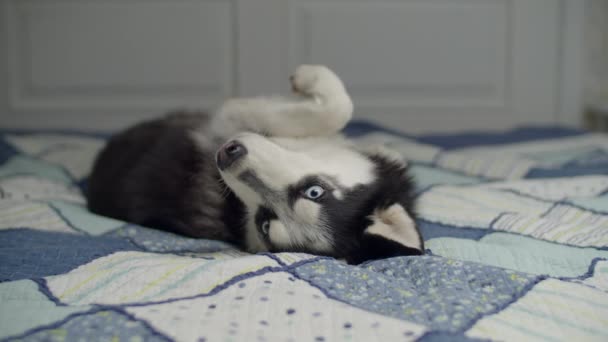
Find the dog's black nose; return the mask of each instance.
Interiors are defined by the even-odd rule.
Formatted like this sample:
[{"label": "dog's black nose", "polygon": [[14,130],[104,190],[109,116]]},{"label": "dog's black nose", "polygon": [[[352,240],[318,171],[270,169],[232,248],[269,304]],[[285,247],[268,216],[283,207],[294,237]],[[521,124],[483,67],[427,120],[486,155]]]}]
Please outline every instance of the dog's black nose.
[{"label": "dog's black nose", "polygon": [[241,143],[235,140],[234,140],[227,143],[221,147],[218,151],[216,155],[216,163],[220,170],[224,170],[229,167],[237,160],[246,155],[248,152],[245,146]]}]

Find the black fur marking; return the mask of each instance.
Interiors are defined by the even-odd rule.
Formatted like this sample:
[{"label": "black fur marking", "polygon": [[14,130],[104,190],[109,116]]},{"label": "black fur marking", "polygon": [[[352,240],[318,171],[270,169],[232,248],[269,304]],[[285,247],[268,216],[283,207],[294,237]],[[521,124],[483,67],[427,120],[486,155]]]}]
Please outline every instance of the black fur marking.
[{"label": "black fur marking", "polygon": [[217,239],[239,244],[243,240],[245,207],[242,202],[230,191],[225,188],[214,163],[214,148],[208,145],[209,150],[202,150],[190,136],[191,132],[207,123],[208,117],[202,113],[176,113],[163,118],[139,124],[113,137],[97,157],[89,182],[87,197],[89,209],[95,213],[196,238]]},{"label": "black fur marking", "polygon": [[[397,255],[419,255],[421,251],[401,245],[394,241],[364,233],[365,229],[374,222],[369,218],[376,209],[385,209],[396,203],[402,205],[406,212],[415,220],[414,191],[413,183],[407,172],[407,166],[401,163],[389,160],[379,155],[373,155],[368,157],[376,166],[376,181],[367,185],[361,185],[343,193],[343,199],[339,199],[329,196],[324,200],[322,209],[324,218],[332,229],[334,240],[334,249],[341,257],[345,257],[349,263],[356,263],[366,260],[387,257]],[[422,238],[419,232],[420,244],[424,250]],[[400,248],[395,248],[394,244],[399,244]]]},{"label": "black fur marking", "polygon": [[359,252],[352,254],[348,260],[349,263],[358,264],[365,261],[370,260],[400,256],[407,255],[423,255],[422,251],[415,248],[408,247],[396,242],[378,235],[365,233],[362,237]]}]

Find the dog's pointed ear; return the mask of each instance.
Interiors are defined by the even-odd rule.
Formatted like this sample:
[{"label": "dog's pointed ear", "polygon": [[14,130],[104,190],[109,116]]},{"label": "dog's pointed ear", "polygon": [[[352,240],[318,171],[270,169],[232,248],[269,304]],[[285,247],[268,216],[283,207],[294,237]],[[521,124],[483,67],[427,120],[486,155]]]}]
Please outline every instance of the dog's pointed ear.
[{"label": "dog's pointed ear", "polygon": [[397,203],[385,208],[376,209],[370,217],[371,223],[363,232],[361,240],[361,249],[356,253],[358,257],[351,259],[355,263],[375,259],[407,255],[420,255],[424,253],[424,244],[415,222],[402,205]]}]

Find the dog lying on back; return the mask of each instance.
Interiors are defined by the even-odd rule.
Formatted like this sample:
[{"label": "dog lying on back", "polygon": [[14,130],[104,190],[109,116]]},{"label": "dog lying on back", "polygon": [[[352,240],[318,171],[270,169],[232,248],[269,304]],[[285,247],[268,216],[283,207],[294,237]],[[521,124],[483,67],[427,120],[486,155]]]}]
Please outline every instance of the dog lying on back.
[{"label": "dog lying on back", "polygon": [[139,124],[113,137],[97,157],[88,185],[88,207],[95,213],[196,238],[217,239],[233,243],[251,252],[284,251],[304,252],[343,258],[352,263],[393,256],[422,254],[425,248],[414,219],[413,184],[408,175],[406,163],[393,153],[379,149],[368,151],[356,147],[337,134],[352,117],[353,104],[341,80],[325,66],[301,65],[290,78],[294,92],[300,95],[300,100],[269,98],[241,98],[229,100],[212,116],[201,113],[174,113],[160,119]]}]

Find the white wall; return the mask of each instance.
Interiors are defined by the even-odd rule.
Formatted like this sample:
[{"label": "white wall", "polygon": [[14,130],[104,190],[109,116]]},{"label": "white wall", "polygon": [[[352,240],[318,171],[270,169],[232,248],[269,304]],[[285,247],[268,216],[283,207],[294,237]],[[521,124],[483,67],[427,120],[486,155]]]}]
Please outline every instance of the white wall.
[{"label": "white wall", "polygon": [[536,123],[578,123],[580,114],[582,31],[584,2],[575,0],[195,0],[0,0],[0,126],[54,127],[94,129],[115,129],[176,107],[212,108],[229,96],[267,94],[286,90],[288,73],[299,63],[327,63],[343,77],[354,97],[357,116],[410,132],[453,131],[468,129],[503,129],[517,125]]}]

